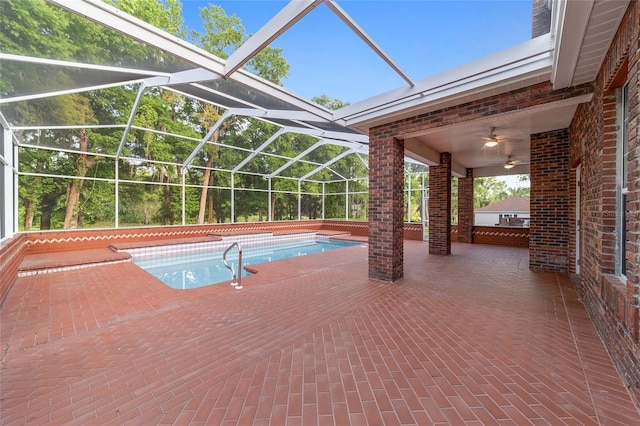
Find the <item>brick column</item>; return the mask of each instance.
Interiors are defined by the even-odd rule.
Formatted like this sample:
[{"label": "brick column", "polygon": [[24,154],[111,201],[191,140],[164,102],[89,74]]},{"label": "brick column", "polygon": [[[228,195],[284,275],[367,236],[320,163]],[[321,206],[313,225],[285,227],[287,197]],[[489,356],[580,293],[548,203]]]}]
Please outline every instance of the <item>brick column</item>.
[{"label": "brick column", "polygon": [[567,129],[531,135],[530,157],[531,161],[530,173],[531,183],[530,209],[531,221],[529,237],[530,261],[530,269],[538,271],[552,271],[567,272],[568,266],[569,232],[571,228],[569,221],[569,187],[572,183],[569,179],[569,133]]},{"label": "brick column", "polygon": [[458,179],[458,242],[465,243],[473,243],[474,208],[474,184],[473,169],[466,169],[466,177]]},{"label": "brick column", "polygon": [[404,141],[396,139],[386,134],[376,134],[374,130],[370,136],[369,151],[369,229],[368,260],[369,277],[387,281],[394,281],[403,277],[403,270],[404,182]]},{"label": "brick column", "polygon": [[431,166],[429,169],[429,201],[428,205],[429,213],[429,253],[437,255],[449,255],[451,252],[451,154],[447,152],[440,154],[439,166]]}]

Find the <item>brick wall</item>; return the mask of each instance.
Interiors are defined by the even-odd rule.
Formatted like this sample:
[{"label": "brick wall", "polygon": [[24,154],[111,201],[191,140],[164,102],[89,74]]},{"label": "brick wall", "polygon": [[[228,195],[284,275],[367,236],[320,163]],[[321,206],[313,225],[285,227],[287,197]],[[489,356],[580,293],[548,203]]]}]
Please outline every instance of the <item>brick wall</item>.
[{"label": "brick wall", "polygon": [[[632,1],[606,57],[594,85],[594,95],[591,102],[579,106],[570,129],[570,159],[572,168],[581,164],[580,213],[582,219],[580,275],[582,299],[595,325],[623,379],[640,406],[640,326],[638,300],[640,256],[640,176],[638,160],[640,153],[638,138],[638,70],[640,38],[640,7],[638,1]],[[626,282],[616,276],[616,216],[617,212],[616,163],[617,148],[616,109],[616,89],[626,83],[630,86],[631,113],[629,127],[629,164],[627,206],[627,240],[626,249],[627,267]],[[571,205],[571,218],[576,216],[575,205]]]},{"label": "brick wall", "polygon": [[17,276],[18,268],[26,253],[26,249],[23,240],[22,236],[18,235],[4,242],[0,246],[0,306],[1,306],[10,290]]},{"label": "brick wall", "polygon": [[390,129],[372,129],[370,133],[369,152],[369,255],[368,269],[370,278],[388,281],[394,281],[400,279],[403,275],[403,231],[404,209],[403,197],[404,185],[404,141],[392,137]]},{"label": "brick wall", "polygon": [[530,260],[530,266],[531,270],[568,272],[569,218],[569,134],[567,129],[554,131],[531,135],[530,154],[531,163],[530,168],[531,189],[530,194],[530,232],[529,236]]},{"label": "brick wall", "polygon": [[458,224],[457,241],[463,243],[473,243],[474,209],[474,186],[473,169],[466,169],[466,177],[458,179]]},{"label": "brick wall", "polygon": [[590,83],[558,90],[554,90],[549,82],[543,82],[535,85],[525,87],[475,101],[438,110],[428,112],[373,128],[370,132],[370,138],[385,135],[389,137],[400,137],[407,134],[420,132],[426,130],[479,119],[485,119],[490,116],[523,109],[593,93],[593,87]]},{"label": "brick wall", "polygon": [[526,248],[529,247],[529,228],[523,228],[495,227],[489,226],[473,226],[473,243],[478,244],[484,244],[505,246]]},{"label": "brick wall", "polygon": [[[323,221],[310,221],[261,222],[236,224],[218,224],[154,227],[106,229],[87,229],[68,231],[63,230],[53,231],[30,232],[21,234],[29,254],[43,253],[54,251],[81,250],[85,249],[106,248],[116,242],[150,241],[207,236],[211,233],[229,231],[269,231],[302,229],[315,230],[321,229]],[[351,231],[343,226],[345,232]],[[352,229],[357,230],[354,225]]]},{"label": "brick wall", "polygon": [[[628,172],[627,219],[627,243],[626,248],[627,270],[627,301],[626,324],[635,324],[630,327],[636,344],[640,338],[640,136],[639,131],[640,125],[640,5],[636,0],[630,7],[631,12],[627,19],[625,31],[621,38],[630,42],[630,50],[627,59],[628,94],[630,102],[630,113],[628,131],[629,137]],[[640,360],[640,347],[637,343],[635,347],[637,373],[636,380],[636,393],[640,402]]]},{"label": "brick wall", "polygon": [[[112,244],[120,242],[157,241],[163,240],[206,236],[212,233],[232,231],[245,232],[311,230],[326,230],[347,232],[355,236],[369,236],[369,223],[362,221],[324,220],[304,220],[300,221],[259,222],[235,224],[213,224],[178,226],[107,229],[85,229],[30,232],[22,233],[7,242],[0,247],[0,266],[4,266],[6,259],[4,254],[10,254],[11,258],[16,255],[15,248],[25,246],[25,253],[32,254],[102,248],[107,248]],[[401,228],[405,239],[422,240],[422,224],[407,223]]]},{"label": "brick wall", "polygon": [[[440,153],[439,165],[430,167],[429,172],[429,200],[428,204],[429,216],[429,253],[437,255],[449,255],[451,251],[451,153]],[[458,232],[458,239],[460,242],[460,232]]]}]

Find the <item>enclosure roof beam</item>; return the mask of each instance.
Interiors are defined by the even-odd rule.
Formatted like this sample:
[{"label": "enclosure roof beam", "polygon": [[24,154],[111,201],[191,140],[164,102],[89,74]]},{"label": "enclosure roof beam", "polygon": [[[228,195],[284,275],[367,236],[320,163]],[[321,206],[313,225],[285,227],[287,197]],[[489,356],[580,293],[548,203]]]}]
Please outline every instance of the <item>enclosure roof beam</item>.
[{"label": "enclosure roof beam", "polygon": [[184,170],[188,165],[189,165],[211,137],[212,137],[215,132],[219,130],[223,123],[231,114],[229,111],[225,111],[223,114],[216,122],[194,150],[185,161],[182,166]]},{"label": "enclosure roof beam", "polygon": [[168,86],[182,84],[195,83],[220,79],[219,75],[202,68],[195,68],[193,69],[187,70],[174,73],[167,76],[152,77],[146,81],[148,86]]},{"label": "enclosure roof beam", "polygon": [[351,141],[356,142],[360,144],[368,145],[369,141],[368,135],[351,133],[344,132],[328,131],[319,130],[311,129],[296,128],[295,132],[300,134],[304,134],[321,138],[327,138],[340,140],[347,141]]},{"label": "enclosure roof beam", "polygon": [[[110,5],[98,0],[46,0],[50,3],[79,15],[145,44],[167,52],[176,57],[192,64],[196,67],[205,69],[221,76],[225,75],[225,61],[218,57],[190,43],[157,28]],[[292,93],[281,87],[243,69],[238,69],[230,78],[237,82],[276,98],[328,121],[333,120],[333,112],[311,101]],[[291,3],[298,3],[297,0]]]},{"label": "enclosure roof beam", "polygon": [[305,180],[309,177],[330,166],[344,157],[350,154],[354,153],[354,149],[350,149],[346,151],[333,158],[327,162],[310,172],[299,178],[300,181]]},{"label": "enclosure roof beam", "polygon": [[227,78],[250,60],[273,41],[306,15],[325,0],[296,0],[291,1],[260,29],[240,46],[227,60],[224,69],[224,77]]},{"label": "enclosure roof beam", "polygon": [[308,121],[317,121],[318,117],[305,111],[289,110],[269,110],[263,109],[241,108],[232,108],[234,114],[241,116],[269,119],[282,119]]},{"label": "enclosure roof beam", "polygon": [[357,156],[365,167],[366,167],[367,170],[369,170],[369,164],[361,157],[361,153],[357,152],[356,154]]},{"label": "enclosure roof beam", "polygon": [[5,129],[11,129],[11,127],[9,123],[3,113],[0,110],[0,126],[1,126]]},{"label": "enclosure roof beam", "polygon": [[116,161],[118,161],[122,152],[126,140],[133,124],[134,119],[136,114],[142,98],[146,90],[146,86],[144,82],[140,85],[137,96],[131,110],[129,119],[125,128],[119,145],[116,154]]},{"label": "enclosure roof beam", "polygon": [[323,145],[330,143],[326,140],[320,140],[313,145],[297,155],[297,156],[293,158],[288,162],[273,172],[268,176],[271,178],[276,177],[283,171],[288,168],[295,163],[303,158],[311,152]]},{"label": "enclosure roof beam", "polygon": [[357,35],[382,59],[402,78],[412,87],[415,85],[414,81],[406,74],[368,34],[333,0],[328,0],[325,3],[353,32]]},{"label": "enclosure roof beam", "polygon": [[279,137],[287,132],[285,129],[280,129],[269,138],[249,155],[236,166],[231,172],[236,172],[246,165],[249,162],[259,154],[265,149]]}]

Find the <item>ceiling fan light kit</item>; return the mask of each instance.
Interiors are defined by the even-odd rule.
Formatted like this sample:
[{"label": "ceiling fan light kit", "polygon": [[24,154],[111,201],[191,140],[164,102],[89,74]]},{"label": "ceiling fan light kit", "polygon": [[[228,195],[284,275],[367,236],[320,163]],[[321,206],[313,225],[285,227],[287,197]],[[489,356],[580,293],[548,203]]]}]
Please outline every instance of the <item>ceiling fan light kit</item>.
[{"label": "ceiling fan light kit", "polygon": [[513,160],[511,156],[509,156],[504,164],[504,168],[506,169],[510,169],[514,167],[516,165],[516,161]]}]

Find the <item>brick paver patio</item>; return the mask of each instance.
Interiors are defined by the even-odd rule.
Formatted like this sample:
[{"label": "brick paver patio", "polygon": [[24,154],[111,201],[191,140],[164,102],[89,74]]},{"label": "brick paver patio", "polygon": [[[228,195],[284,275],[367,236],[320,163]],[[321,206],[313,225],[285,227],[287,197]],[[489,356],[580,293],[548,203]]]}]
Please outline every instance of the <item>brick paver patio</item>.
[{"label": "brick paver patio", "polygon": [[[367,248],[359,246],[261,265],[258,274],[244,279],[242,291],[223,284],[188,291],[171,289],[128,262],[18,278],[1,309],[2,368],[0,417],[2,424],[249,424],[262,425],[527,424],[638,424],[640,416],[566,275],[528,271],[528,250],[455,243],[452,257],[428,256],[426,243],[405,241],[405,278],[393,284],[367,279]],[[70,264],[75,253],[65,253]]]}]

